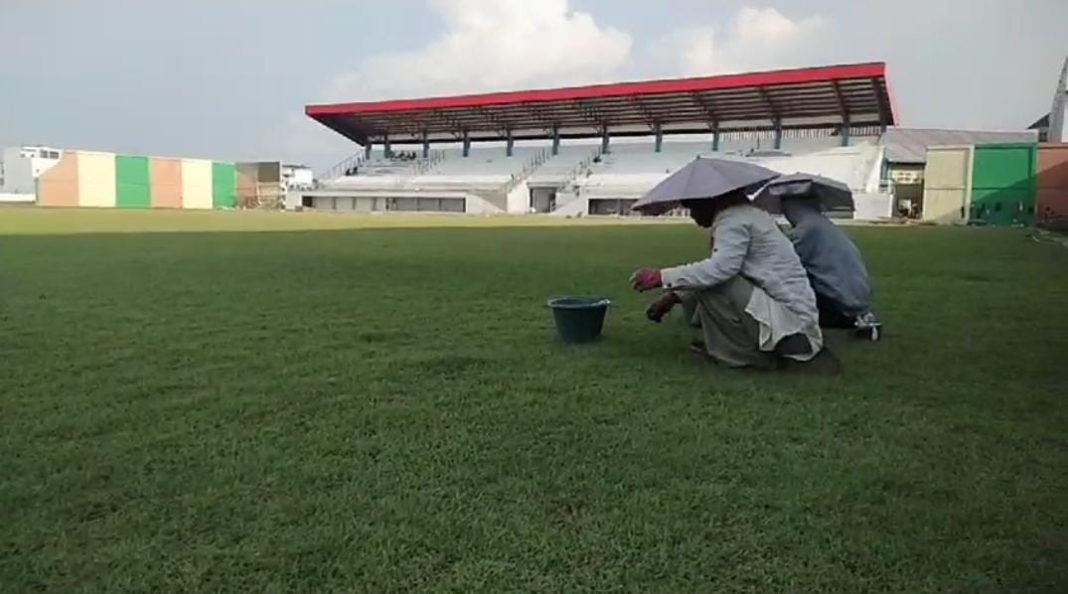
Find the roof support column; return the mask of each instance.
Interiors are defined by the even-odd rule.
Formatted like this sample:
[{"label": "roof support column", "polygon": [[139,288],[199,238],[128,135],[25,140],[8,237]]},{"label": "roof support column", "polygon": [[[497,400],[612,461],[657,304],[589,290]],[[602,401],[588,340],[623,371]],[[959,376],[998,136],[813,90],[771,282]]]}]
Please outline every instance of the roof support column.
[{"label": "roof support column", "polygon": [[422,136],[422,159],[429,159],[430,146],[427,133],[423,131]]},{"label": "roof support column", "polygon": [[368,140],[368,141],[364,148],[364,153],[365,159],[369,160],[371,158],[373,147],[373,143]]},{"label": "roof support column", "polygon": [[719,128],[717,124],[713,131],[712,152],[718,152],[720,147],[721,133]]},{"label": "roof support column", "polygon": [[469,156],[471,144],[469,133],[465,130],[463,133],[462,141],[463,143],[462,156],[466,158]]},{"label": "roof support column", "polygon": [[655,139],[654,150],[657,154],[658,153],[662,152],[662,148],[663,136],[661,124],[658,122],[654,124]]},{"label": "roof support column", "polygon": [[560,145],[560,141],[559,126],[553,126],[552,131],[552,145],[551,154],[554,156],[559,154]]},{"label": "roof support column", "polygon": [[776,117],[774,121],[774,149],[778,150],[782,148],[782,138],[783,134],[781,118]]},{"label": "roof support column", "polygon": [[383,148],[386,158],[390,158],[391,154],[391,146],[390,139],[387,133],[384,137]]},{"label": "roof support column", "polygon": [[610,154],[610,137],[607,126],[602,127],[601,150],[601,154]]},{"label": "roof support column", "polygon": [[850,140],[851,127],[850,118],[848,113],[844,116],[842,125],[840,131],[841,143],[841,147],[849,146]]},{"label": "roof support column", "polygon": [[514,153],[514,141],[511,129],[506,131],[506,157],[512,157]]}]

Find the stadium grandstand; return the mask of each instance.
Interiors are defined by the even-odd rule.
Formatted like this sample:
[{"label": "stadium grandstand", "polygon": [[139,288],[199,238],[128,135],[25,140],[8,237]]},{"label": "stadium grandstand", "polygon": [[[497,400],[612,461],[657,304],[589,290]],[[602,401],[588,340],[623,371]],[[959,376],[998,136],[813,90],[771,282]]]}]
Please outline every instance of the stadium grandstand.
[{"label": "stadium grandstand", "polygon": [[884,63],[867,63],[730,75],[433,98],[306,106],[306,114],[364,148],[324,174],[314,189],[300,191],[292,199],[308,209],[351,211],[419,211],[477,213],[548,213],[573,216],[629,213],[629,205],[661,180],[699,155],[752,160],[787,174],[800,170],[846,181],[858,196],[858,211],[864,209],[867,196],[875,197],[876,214],[890,216],[890,201],[879,197],[880,175],[884,160],[880,136],[896,119]]}]

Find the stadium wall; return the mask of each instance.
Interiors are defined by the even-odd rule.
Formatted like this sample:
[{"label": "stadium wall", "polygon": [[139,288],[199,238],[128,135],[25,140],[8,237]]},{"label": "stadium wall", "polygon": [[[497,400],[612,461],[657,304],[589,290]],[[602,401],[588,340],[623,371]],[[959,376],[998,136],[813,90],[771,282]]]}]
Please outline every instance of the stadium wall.
[{"label": "stadium wall", "polygon": [[181,159],[182,194],[181,199],[182,207],[188,209],[209,209],[213,208],[212,183],[212,165],[211,161],[195,159]]},{"label": "stadium wall", "polygon": [[148,157],[128,156],[115,156],[115,172],[116,186],[115,190],[116,206],[120,208],[148,208],[152,206],[150,165]]},{"label": "stadium wall", "polygon": [[479,195],[461,190],[451,191],[384,190],[365,190],[321,189],[307,191],[293,190],[286,196],[285,201],[291,208],[310,209],[323,212],[372,213],[388,212],[395,213],[407,213],[500,214],[504,211]]},{"label": "stadium wall", "polygon": [[238,206],[238,170],[247,172],[248,204],[239,205],[251,208],[262,207],[279,208],[282,194],[279,163],[242,163],[140,156],[88,151],[65,151],[58,163],[40,175],[36,187],[36,203],[43,207],[115,208],[132,209],[231,209]]},{"label": "stadium wall", "polygon": [[233,208],[236,203],[236,172],[234,163],[216,162],[211,162],[212,179],[212,206],[217,209],[222,209]]},{"label": "stadium wall", "polygon": [[182,202],[183,177],[182,172],[182,161],[177,159],[169,159],[152,157],[150,161],[151,189],[150,195],[152,208],[159,208],[179,209],[183,207]]},{"label": "stadium wall", "polygon": [[[1064,145],[1050,145],[1049,153],[1044,157],[1035,143],[1014,143],[1010,144],[989,144],[927,147],[924,175],[922,220],[943,224],[982,224],[996,226],[1032,225],[1043,206],[1036,203],[1040,194],[1044,203],[1060,208],[1063,185],[1062,159],[1067,159],[1056,147]],[[1045,158],[1045,166],[1038,162]],[[1040,176],[1043,170],[1050,171]]]},{"label": "stadium wall", "polygon": [[924,184],[922,220],[942,224],[960,224],[965,223],[971,192],[974,147],[970,145],[952,146],[928,147],[926,151],[926,163],[924,171],[925,186]]},{"label": "stadium wall", "polygon": [[1036,217],[1039,222],[1048,222],[1055,219],[1068,218],[1068,144],[1044,144],[1039,146],[1038,151],[1036,181],[1037,190],[1036,203]]},{"label": "stadium wall", "polygon": [[80,202],[78,184],[78,155],[72,151],[65,151],[59,162],[39,177],[36,185],[37,205],[51,207],[78,207]]},{"label": "stadium wall", "polygon": [[82,151],[74,153],[78,163],[77,169],[78,207],[108,208],[116,206],[116,176],[115,155],[107,153],[87,152]]},{"label": "stadium wall", "polygon": [[1029,225],[1034,224],[1036,183],[1037,144],[996,144],[976,145],[974,149],[974,163],[972,171],[972,185],[968,217],[969,221],[998,226]]}]

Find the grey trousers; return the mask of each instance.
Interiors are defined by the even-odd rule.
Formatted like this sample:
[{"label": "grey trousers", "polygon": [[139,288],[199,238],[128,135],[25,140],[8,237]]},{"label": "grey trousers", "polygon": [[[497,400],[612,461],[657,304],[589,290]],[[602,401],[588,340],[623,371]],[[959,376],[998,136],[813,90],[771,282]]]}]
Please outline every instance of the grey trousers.
[{"label": "grey trousers", "polygon": [[687,324],[700,329],[701,337],[708,355],[718,363],[732,368],[747,367],[770,369],[776,368],[777,356],[773,353],[764,352],[759,349],[760,324],[745,311],[755,286],[739,275],[731,280],[713,288],[697,291],[678,291]]}]

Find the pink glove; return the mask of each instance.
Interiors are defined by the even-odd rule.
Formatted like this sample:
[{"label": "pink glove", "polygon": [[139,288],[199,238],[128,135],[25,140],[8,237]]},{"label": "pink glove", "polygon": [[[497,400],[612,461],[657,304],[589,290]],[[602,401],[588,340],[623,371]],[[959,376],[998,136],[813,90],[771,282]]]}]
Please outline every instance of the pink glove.
[{"label": "pink glove", "polygon": [[655,289],[662,286],[662,280],[661,273],[658,269],[648,268],[641,268],[633,273],[630,279],[632,288],[638,291],[643,292]]}]

